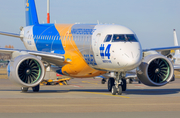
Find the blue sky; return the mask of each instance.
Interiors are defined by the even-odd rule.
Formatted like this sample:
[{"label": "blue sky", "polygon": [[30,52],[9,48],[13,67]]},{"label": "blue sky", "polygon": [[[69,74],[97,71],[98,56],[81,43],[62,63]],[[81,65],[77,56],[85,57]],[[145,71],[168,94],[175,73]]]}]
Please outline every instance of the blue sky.
[{"label": "blue sky", "polygon": [[[180,0],[50,0],[51,4],[50,13],[51,11],[51,23],[54,23],[56,20],[56,23],[78,23],[76,22],[85,23],[97,23],[97,19],[101,23],[106,23],[110,24],[113,23],[123,25],[128,27],[134,31],[137,35],[142,45],[143,49],[155,47],[173,46],[173,29],[176,29],[178,38],[180,44]],[[3,31],[15,33],[19,33],[20,26],[25,26],[25,0],[1,0],[0,9],[0,31]],[[14,45],[15,48],[25,49],[20,39],[3,36],[0,36],[0,46],[5,48],[5,45]],[[47,0],[35,0],[39,19],[40,23],[46,22],[46,14]]]}]

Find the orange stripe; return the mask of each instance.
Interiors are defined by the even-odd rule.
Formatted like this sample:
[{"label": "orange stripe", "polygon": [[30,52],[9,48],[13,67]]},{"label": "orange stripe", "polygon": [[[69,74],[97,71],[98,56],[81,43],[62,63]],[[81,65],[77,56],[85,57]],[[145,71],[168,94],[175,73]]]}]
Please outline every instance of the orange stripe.
[{"label": "orange stripe", "polygon": [[74,41],[71,33],[71,29],[73,25],[74,24],[57,24],[59,25],[55,25],[55,26],[59,33],[61,37],[62,44],[64,48],[65,52],[64,57],[65,55],[65,60],[69,58],[69,59],[73,60],[71,62],[67,62],[65,61],[66,64],[62,69],[63,74],[66,74],[63,72],[67,72],[70,76],[75,77],[91,77],[100,75],[106,73],[105,71],[99,71],[92,68],[86,63],[83,57]]}]

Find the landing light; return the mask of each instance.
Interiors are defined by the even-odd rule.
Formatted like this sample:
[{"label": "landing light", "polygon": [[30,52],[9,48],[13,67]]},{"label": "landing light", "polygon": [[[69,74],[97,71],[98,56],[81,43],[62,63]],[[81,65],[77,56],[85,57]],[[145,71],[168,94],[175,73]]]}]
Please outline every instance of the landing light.
[{"label": "landing light", "polygon": [[72,60],[68,58],[67,57],[66,62],[71,62]]}]

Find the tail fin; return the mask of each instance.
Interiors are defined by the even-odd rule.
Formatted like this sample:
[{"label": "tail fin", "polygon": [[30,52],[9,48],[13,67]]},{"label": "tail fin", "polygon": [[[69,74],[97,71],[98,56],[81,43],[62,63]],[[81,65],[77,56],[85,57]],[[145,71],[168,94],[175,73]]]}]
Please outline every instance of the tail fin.
[{"label": "tail fin", "polygon": [[37,15],[35,1],[33,0],[26,0],[26,26],[32,25],[39,24]]},{"label": "tail fin", "polygon": [[[178,42],[176,32],[175,28],[173,34],[174,32],[174,46],[178,46]],[[179,50],[175,50],[175,55],[179,54],[180,53]]]}]

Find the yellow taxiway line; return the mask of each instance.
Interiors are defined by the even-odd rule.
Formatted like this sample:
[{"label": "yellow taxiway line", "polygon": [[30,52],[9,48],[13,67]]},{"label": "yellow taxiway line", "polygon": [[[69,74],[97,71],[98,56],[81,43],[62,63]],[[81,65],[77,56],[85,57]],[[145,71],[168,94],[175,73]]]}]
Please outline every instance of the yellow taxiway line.
[{"label": "yellow taxiway line", "polygon": [[84,92],[87,93],[96,94],[109,96],[117,97],[126,98],[130,98],[130,97],[118,95],[113,95],[105,93],[101,93],[93,92]]},{"label": "yellow taxiway line", "polygon": [[98,85],[98,83],[92,82],[94,83],[86,81],[82,81],[82,83],[87,83],[91,84]]}]

